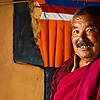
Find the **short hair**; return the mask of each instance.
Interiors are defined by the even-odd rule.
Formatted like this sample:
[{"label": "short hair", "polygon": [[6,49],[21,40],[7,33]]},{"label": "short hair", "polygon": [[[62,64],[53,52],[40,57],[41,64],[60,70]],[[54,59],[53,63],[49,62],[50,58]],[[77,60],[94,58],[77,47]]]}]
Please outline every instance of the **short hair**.
[{"label": "short hair", "polygon": [[92,15],[100,17],[100,7],[95,6],[91,5],[87,5],[89,6],[85,6],[77,10],[74,15],[73,18],[76,16],[80,15],[84,15],[89,14],[87,15]]}]

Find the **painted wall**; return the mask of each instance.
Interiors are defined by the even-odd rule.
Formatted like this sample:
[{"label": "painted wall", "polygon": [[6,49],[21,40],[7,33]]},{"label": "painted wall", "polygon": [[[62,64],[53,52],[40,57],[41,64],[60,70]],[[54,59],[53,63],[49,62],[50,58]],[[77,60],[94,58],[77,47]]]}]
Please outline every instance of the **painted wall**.
[{"label": "painted wall", "polygon": [[[6,5],[0,6],[0,100],[44,100],[44,70],[38,67],[26,64],[14,63],[13,58],[13,6],[11,3],[10,5]],[[2,1],[5,2],[9,0],[0,0],[0,4]]]}]

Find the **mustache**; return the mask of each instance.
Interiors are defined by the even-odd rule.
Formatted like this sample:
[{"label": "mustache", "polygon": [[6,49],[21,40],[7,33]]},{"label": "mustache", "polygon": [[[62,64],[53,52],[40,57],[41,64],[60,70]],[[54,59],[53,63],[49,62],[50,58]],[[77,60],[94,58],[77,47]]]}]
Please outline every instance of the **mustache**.
[{"label": "mustache", "polygon": [[78,44],[77,42],[76,47],[87,46],[93,47],[95,45],[91,42],[88,42],[84,41],[79,43]]}]

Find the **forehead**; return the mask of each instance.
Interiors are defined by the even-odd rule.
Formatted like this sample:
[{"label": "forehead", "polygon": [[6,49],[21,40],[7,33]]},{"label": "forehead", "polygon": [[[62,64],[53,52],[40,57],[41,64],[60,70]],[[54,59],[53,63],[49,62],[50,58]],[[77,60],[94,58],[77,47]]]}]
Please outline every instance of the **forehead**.
[{"label": "forehead", "polygon": [[99,25],[100,27],[100,22],[98,17],[97,16],[89,15],[77,15],[79,16],[75,16],[72,21],[72,26],[79,24],[85,23],[89,24],[93,24],[98,26]]}]

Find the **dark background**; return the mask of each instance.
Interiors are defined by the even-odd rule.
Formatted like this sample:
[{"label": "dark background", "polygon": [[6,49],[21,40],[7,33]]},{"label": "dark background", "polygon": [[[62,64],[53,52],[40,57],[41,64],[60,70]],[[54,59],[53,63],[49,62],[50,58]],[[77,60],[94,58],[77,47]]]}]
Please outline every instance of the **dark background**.
[{"label": "dark background", "polygon": [[28,6],[28,3],[22,3],[18,4],[14,4],[14,43],[13,41],[14,45],[13,44],[14,48],[14,60],[15,62],[19,62],[26,63],[38,66],[44,66],[40,51],[38,47],[36,45],[34,41],[34,38],[31,25],[31,19]]}]

